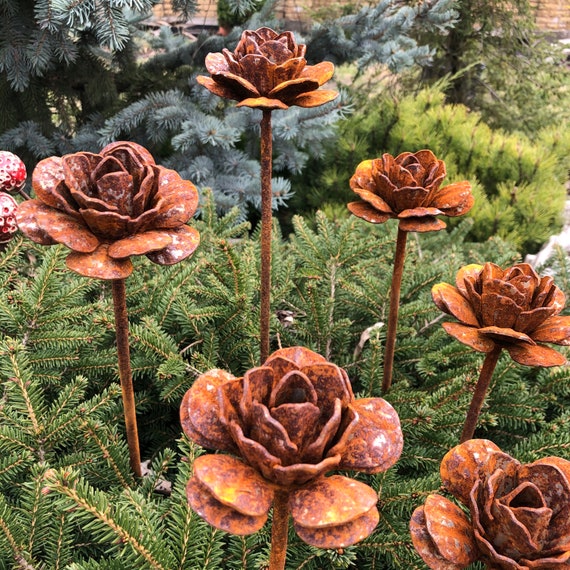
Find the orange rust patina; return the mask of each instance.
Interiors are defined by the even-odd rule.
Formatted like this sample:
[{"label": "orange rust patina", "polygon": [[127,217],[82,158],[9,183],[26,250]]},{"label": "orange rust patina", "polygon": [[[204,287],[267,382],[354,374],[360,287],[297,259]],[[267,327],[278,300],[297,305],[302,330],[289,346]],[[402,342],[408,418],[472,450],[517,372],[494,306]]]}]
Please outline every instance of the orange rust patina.
[{"label": "orange rust patina", "polygon": [[474,439],[461,444],[447,453],[442,462],[440,472],[444,487],[468,509],[470,516],[454,503],[440,495],[430,495],[423,506],[418,507],[413,514],[410,525],[411,534],[415,548],[429,567],[435,570],[462,570],[477,560],[483,561],[489,569],[506,570],[526,570],[565,569],[570,566],[570,461],[555,457],[549,457],[524,465],[502,451],[490,441]]},{"label": "orange rust patina", "polygon": [[22,232],[34,241],[43,245],[63,244],[72,250],[67,259],[67,267],[84,276],[115,280],[127,278],[133,270],[129,257],[133,255],[145,255],[156,264],[167,265],[177,263],[194,252],[200,240],[197,231],[186,225],[198,206],[198,194],[194,184],[183,179],[174,171],[157,165],[149,152],[140,145],[130,142],[115,142],[107,146],[98,154],[83,152],[45,159],[39,162],[32,175],[32,186],[38,199],[24,201],[17,210],[17,223]]},{"label": "orange rust patina", "polygon": [[355,215],[371,223],[383,223],[392,218],[398,219],[400,230],[407,232],[413,231],[424,232],[441,230],[446,227],[445,223],[435,217],[441,214],[454,217],[467,213],[474,204],[470,183],[466,181],[458,182],[439,188],[446,175],[445,163],[437,158],[430,150],[421,150],[415,153],[405,152],[395,157],[386,153],[379,159],[361,161],[350,181],[350,187],[362,200],[349,203],[348,208]]},{"label": "orange rust patina", "polygon": [[315,107],[336,99],[338,92],[318,89],[333,76],[334,66],[331,62],[322,62],[312,66],[308,65],[305,58],[306,46],[295,42],[293,33],[289,31],[278,33],[266,26],[253,31],[249,30],[244,31],[234,53],[225,48],[221,53],[208,53],[204,64],[212,77],[198,76],[197,81],[213,93],[221,97],[239,101],[238,106],[245,106],[267,110],[278,109],[286,109],[293,105],[303,107]]},{"label": "orange rust patina", "polygon": [[399,419],[394,409],[381,398],[355,399],[346,372],[310,350],[300,347],[291,347],[274,352],[262,366],[248,370],[241,379],[216,369],[200,376],[184,397],[181,407],[181,423],[186,434],[195,442],[205,447],[235,454],[202,455],[195,462],[193,476],[187,487],[187,497],[192,508],[213,526],[237,534],[247,534],[257,531],[265,524],[270,506],[278,495],[286,497],[296,531],[303,540],[318,547],[339,548],[354,544],[370,534],[378,522],[377,493],[366,485],[341,475],[325,476],[328,471],[339,469],[375,473],[385,471],[397,461],[402,451],[403,440]]},{"label": "orange rust patina", "polygon": [[570,316],[556,316],[564,309],[565,295],[554,283],[551,276],[539,277],[530,265],[523,263],[517,264],[504,270],[491,262],[484,265],[469,265],[461,268],[457,274],[455,287],[446,283],[437,284],[432,289],[433,300],[440,310],[455,317],[460,323],[443,323],[446,332],[461,342],[480,352],[489,353],[498,347],[506,349],[513,360],[521,364],[531,366],[554,366],[564,364],[567,360],[561,353],[539,343],[551,343],[570,346]]}]

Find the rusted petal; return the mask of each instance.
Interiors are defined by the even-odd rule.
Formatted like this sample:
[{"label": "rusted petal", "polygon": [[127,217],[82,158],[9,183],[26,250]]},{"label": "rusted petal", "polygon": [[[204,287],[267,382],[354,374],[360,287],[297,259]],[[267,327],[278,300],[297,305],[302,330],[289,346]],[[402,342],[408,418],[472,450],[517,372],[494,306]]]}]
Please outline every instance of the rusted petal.
[{"label": "rusted petal", "polygon": [[481,297],[482,315],[482,326],[494,326],[504,328],[512,328],[520,311],[520,306],[512,299],[506,296],[493,293],[483,292]]},{"label": "rusted petal", "polygon": [[241,100],[237,105],[237,107],[246,107],[270,110],[280,109],[285,110],[290,106],[275,98],[261,97],[249,97]]},{"label": "rusted petal", "polygon": [[238,96],[236,92],[228,86],[222,85],[214,81],[211,77],[201,76],[196,77],[197,82],[214,94],[220,97],[228,99],[238,99]]},{"label": "rusted petal", "polygon": [[180,418],[183,430],[190,438],[203,447],[227,451],[235,451],[235,446],[227,428],[221,420],[218,396],[218,388],[234,378],[230,373],[219,369],[215,369],[207,372],[198,377],[183,397],[180,409]]},{"label": "rusted petal", "polygon": [[153,251],[159,250],[164,248],[172,242],[172,238],[166,232],[154,231],[145,232],[126,237],[111,244],[108,250],[110,257],[117,258],[124,258],[133,255],[141,255]]},{"label": "rusted petal", "polygon": [[481,273],[483,266],[476,264],[472,264],[461,267],[456,275],[456,285],[461,294],[463,294],[466,298],[470,298],[469,291],[470,290],[466,287],[465,280],[473,281],[477,281]]},{"label": "rusted petal", "polygon": [[318,82],[311,79],[301,78],[296,78],[294,79],[290,79],[279,84],[278,84],[265,95],[268,97],[278,99],[284,102],[289,103],[299,95],[317,91],[319,86]]},{"label": "rusted petal", "polygon": [[277,350],[270,355],[265,364],[265,366],[269,366],[273,368],[277,377],[279,372],[273,362],[281,358],[292,361],[298,369],[315,364],[323,363],[327,362],[325,358],[319,354],[307,348],[300,346],[294,346]]},{"label": "rusted petal", "polygon": [[422,232],[439,231],[446,228],[446,224],[442,220],[429,216],[424,217],[416,217],[399,219],[399,230],[406,232]]},{"label": "rusted petal", "polygon": [[253,441],[257,442],[272,455],[282,460],[284,464],[289,464],[294,461],[298,450],[297,446],[293,443],[285,429],[276,419],[271,416],[269,411],[265,405],[254,402],[250,412],[251,423],[249,437]]},{"label": "rusted petal", "polygon": [[416,186],[409,186],[395,189],[392,194],[394,209],[397,213],[407,210],[423,206],[423,202],[427,196],[428,192],[425,188]]},{"label": "rusted petal", "polygon": [[94,234],[109,240],[115,240],[124,237],[130,233],[128,230],[130,220],[129,216],[122,215],[115,212],[108,211],[104,212],[91,209],[82,210],[81,214],[85,223]]},{"label": "rusted petal", "polygon": [[537,342],[547,342],[566,346],[570,346],[570,316],[557,316],[555,317],[550,317],[530,333],[533,339]]},{"label": "rusted petal", "polygon": [[436,547],[438,552],[445,560],[455,562],[464,568],[475,561],[478,553],[473,534],[471,522],[459,507],[444,497],[432,494],[427,497],[424,507],[424,511],[427,530]]},{"label": "rusted petal", "polygon": [[431,291],[433,301],[440,310],[457,318],[461,323],[475,327],[479,327],[477,316],[472,306],[466,298],[460,293],[458,289],[447,283],[440,283],[433,286]]},{"label": "rusted petal", "polygon": [[223,504],[232,508],[242,514],[256,517],[267,515],[273,500],[274,490],[254,469],[233,456],[220,454],[215,455],[209,454],[200,456],[196,459],[193,466],[195,478],[203,485],[214,498]]},{"label": "rusted petal", "polygon": [[353,395],[343,377],[341,368],[331,363],[324,363],[322,364],[313,364],[308,366],[302,367],[302,371],[313,387],[318,397],[318,406],[322,411],[324,416],[328,418],[332,415],[335,407],[335,400],[339,399],[343,408],[353,399]]},{"label": "rusted petal", "polygon": [[286,403],[270,410],[272,417],[283,426],[290,439],[296,446],[302,455],[304,444],[317,434],[319,430],[319,422],[321,415],[320,408],[308,401],[303,403]]},{"label": "rusted petal", "polygon": [[177,263],[190,256],[196,249],[200,242],[200,236],[198,231],[190,226],[182,225],[180,227],[168,230],[162,230],[161,233],[167,234],[171,239],[171,243],[163,249],[153,252],[145,254],[149,260],[160,265],[171,265]]},{"label": "rusted petal", "polygon": [[273,408],[285,403],[298,402],[309,402],[316,405],[318,400],[318,394],[310,379],[302,372],[298,370],[293,370],[278,379],[270,394],[269,407]]},{"label": "rusted petal", "polygon": [[500,343],[514,343],[528,345],[534,345],[536,344],[533,339],[526,334],[506,327],[494,326],[487,326],[479,329],[479,333],[486,338],[488,338]]},{"label": "rusted petal", "polygon": [[495,348],[495,343],[490,339],[480,335],[478,329],[458,323],[447,322],[442,324],[442,326],[446,332],[460,342],[480,352],[489,353]]},{"label": "rusted petal", "polygon": [[364,188],[355,187],[353,190],[361,199],[368,203],[381,214],[394,214],[392,207],[381,197],[374,192]]},{"label": "rusted petal", "polygon": [[33,241],[42,245],[53,245],[59,243],[48,235],[49,234],[38,225],[35,214],[38,206],[42,204],[39,200],[26,200],[19,205],[15,212],[18,228],[29,238]]},{"label": "rusted petal", "polygon": [[381,213],[375,208],[366,202],[352,202],[347,204],[349,211],[356,216],[363,219],[368,222],[377,224],[386,222],[391,216],[388,214]]},{"label": "rusted petal", "polygon": [[175,171],[164,168],[156,167],[158,169],[157,192],[156,199],[160,201],[161,206],[158,214],[154,220],[154,229],[170,228],[174,228],[186,223],[195,212],[198,205],[199,198],[197,189],[190,181],[181,179]]},{"label": "rusted petal", "polygon": [[75,251],[86,253],[92,252],[99,246],[100,242],[86,226],[70,215],[45,205],[38,200],[30,200],[22,203],[16,211],[16,217],[20,230],[31,237],[47,235],[54,242],[63,244]]},{"label": "rusted petal", "polygon": [[471,184],[467,181],[462,181],[445,186],[439,189],[430,201],[429,205],[439,209],[446,215],[451,216],[456,216],[464,214],[470,210],[474,203],[474,199],[471,193]]},{"label": "rusted petal", "polygon": [[[331,442],[337,433],[343,417],[342,412],[342,406],[340,400],[336,399],[334,405],[334,409],[331,415],[326,419],[326,423],[320,427],[317,437],[312,440],[302,451],[301,461],[308,463],[316,463],[323,457],[324,451]],[[354,414],[350,408],[345,415],[345,419],[351,411]]]},{"label": "rusted petal", "polygon": [[451,449],[444,457],[440,466],[440,474],[443,484],[449,492],[465,504],[469,504],[469,495],[473,487],[480,477],[482,472],[491,456],[502,451],[491,441],[483,439],[472,439]]},{"label": "rusted petal", "polygon": [[338,468],[341,458],[340,454],[336,455],[330,456],[316,464],[305,464],[301,463],[285,466],[281,465],[277,465],[273,467],[271,479],[280,485],[287,486],[303,485],[310,481],[315,479],[321,475]]},{"label": "rusted petal", "polygon": [[245,422],[250,422],[250,413],[251,407],[254,401],[267,404],[269,400],[270,395],[273,385],[274,374],[271,368],[262,366],[246,371],[243,378],[243,394],[239,404],[241,415]]},{"label": "rusted petal", "polygon": [[340,475],[333,475],[329,477],[323,477],[291,493],[289,504],[292,517],[295,523],[305,528],[325,528],[350,522],[366,513],[375,506],[378,499],[376,492],[368,485]]},{"label": "rusted petal", "polygon": [[188,501],[192,509],[201,517],[214,527],[227,532],[238,535],[248,535],[256,532],[263,527],[267,519],[267,515],[261,515],[256,517],[242,514],[232,508],[225,505],[216,500],[200,482],[194,477],[188,483],[186,489],[186,493]]},{"label": "rusted petal", "polygon": [[134,167],[138,167],[143,164],[154,165],[155,163],[153,156],[147,149],[137,143],[130,141],[115,141],[105,146],[101,151],[101,155],[110,155],[119,159],[123,164],[127,166],[129,170]]},{"label": "rusted petal", "polygon": [[564,365],[567,362],[566,357],[552,348],[542,345],[530,345],[526,344],[513,344],[505,347],[508,351],[512,359],[518,363],[527,366],[536,366],[548,367]]},{"label": "rusted petal", "polygon": [[415,549],[427,565],[433,570],[461,570],[466,567],[453,561],[446,560],[442,557],[428,531],[425,513],[423,505],[415,509],[410,522],[410,531],[413,544]]},{"label": "rusted petal", "polygon": [[68,268],[84,276],[106,280],[123,279],[127,278],[133,271],[133,267],[130,259],[113,259],[108,254],[108,244],[101,244],[95,251],[88,253],[71,252],[66,259],[66,264]]},{"label": "rusted petal", "polygon": [[417,218],[427,216],[436,216],[442,213],[439,209],[436,208],[419,206],[412,208],[403,210],[397,214],[399,219],[412,218]]},{"label": "rusted petal", "polygon": [[78,215],[76,209],[76,205],[74,201],[70,196],[69,191],[65,185],[63,171],[62,159],[59,157],[49,157],[39,162],[34,170],[32,174],[32,187],[38,199],[47,205],[73,215]]},{"label": "rusted petal", "polygon": [[349,181],[350,188],[354,191],[357,189],[365,189],[384,198],[390,195],[395,187],[385,176],[381,180],[387,185],[383,192],[378,187],[373,174],[375,161],[371,160],[366,160],[359,163],[354,174]]},{"label": "rusted petal", "polygon": [[[357,413],[358,420],[344,442],[345,448],[337,451],[342,454],[340,469],[351,469],[371,473],[383,472],[395,464],[401,454],[403,447],[403,437],[398,416],[393,407],[381,398],[358,399],[349,406]],[[335,452],[333,447],[331,453]]]},{"label": "rusted petal", "polygon": [[291,102],[290,104],[306,108],[316,107],[333,101],[338,95],[338,91],[330,90],[319,89],[319,90],[301,94],[296,96]]},{"label": "rusted petal", "polygon": [[317,81],[319,85],[322,85],[332,78],[334,71],[334,64],[328,61],[324,61],[313,65],[304,67],[304,68],[300,76],[313,79]]},{"label": "rusted petal", "polygon": [[250,82],[261,96],[268,96],[273,97],[272,90],[275,85],[274,78],[274,71],[277,65],[266,56],[257,54],[248,54],[239,59],[240,73],[236,74]]},{"label": "rusted petal", "polygon": [[529,333],[529,334],[541,325],[542,323],[556,313],[555,309],[551,307],[539,307],[528,311],[524,311],[520,313],[513,328],[521,331]]},{"label": "rusted petal", "polygon": [[553,509],[555,516],[559,510],[570,504],[570,461],[557,457],[546,457],[526,465],[522,465],[518,472],[519,480],[532,482],[540,489],[547,505]]},{"label": "rusted petal", "polygon": [[102,162],[102,157],[93,153],[83,152],[77,152],[77,153],[66,155],[62,157],[63,174],[66,185],[73,194],[74,191],[87,197],[93,197],[95,189],[90,176],[91,172]]},{"label": "rusted petal", "polygon": [[214,81],[220,85],[230,88],[234,94],[234,99],[241,100],[250,97],[261,97],[261,94],[255,85],[254,85],[244,77],[240,75],[227,72],[225,73],[220,73],[213,76]]},{"label": "rusted petal", "polygon": [[284,82],[301,76],[301,73],[306,66],[306,61],[303,56],[286,60],[283,64],[277,65],[273,73],[275,85],[279,85]]},{"label": "rusted petal", "polygon": [[336,526],[324,528],[308,528],[300,526],[294,522],[294,527],[296,532],[303,541],[313,546],[320,548],[344,548],[357,543],[369,536],[377,525],[379,521],[379,513],[376,507],[372,507],[369,511],[351,522]]},{"label": "rusted petal", "polygon": [[281,463],[281,459],[273,455],[262,445],[256,441],[245,436],[241,427],[236,421],[231,421],[228,427],[233,438],[239,449],[240,454],[246,461],[250,465],[256,469],[267,479],[273,482],[280,483],[275,474],[275,470]]},{"label": "rusted petal", "polygon": [[570,550],[559,553],[561,554],[556,553],[546,557],[535,560],[520,559],[519,563],[530,569],[539,570],[568,570],[570,567]]}]

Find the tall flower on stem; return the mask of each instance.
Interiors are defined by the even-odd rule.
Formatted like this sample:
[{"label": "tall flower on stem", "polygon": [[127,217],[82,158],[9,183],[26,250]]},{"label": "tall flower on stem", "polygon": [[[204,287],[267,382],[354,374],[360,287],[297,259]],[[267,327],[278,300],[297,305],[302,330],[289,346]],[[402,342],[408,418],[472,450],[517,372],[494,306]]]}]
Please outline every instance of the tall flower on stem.
[{"label": "tall flower on stem", "polygon": [[234,52],[225,49],[220,53],[208,53],[205,63],[211,77],[199,76],[196,80],[213,93],[221,97],[238,101],[238,105],[262,110],[261,131],[261,266],[260,351],[262,363],[269,353],[270,282],[271,254],[272,192],[271,184],[272,174],[272,140],[271,111],[277,109],[287,110],[290,106],[313,107],[332,101],[337,95],[336,91],[318,89],[333,76],[334,66],[329,62],[323,62],[309,67],[305,58],[306,46],[295,42],[292,32],[278,33],[266,26],[254,31],[245,30]]},{"label": "tall flower on stem", "polygon": [[558,316],[565,306],[565,295],[554,283],[551,276],[539,277],[530,265],[523,263],[516,264],[504,270],[491,262],[484,265],[466,265],[458,271],[455,286],[445,283],[436,284],[432,289],[432,298],[440,310],[455,317],[459,322],[450,322],[442,324],[446,332],[457,340],[486,355],[463,429],[460,442],[464,442],[472,438],[494,370],[502,350],[506,350],[513,360],[523,365],[548,367],[564,364],[567,360],[561,353],[541,343],[551,343],[570,346],[570,316]]},{"label": "tall flower on stem", "polygon": [[492,441],[477,439],[461,443],[446,454],[439,468],[444,488],[466,507],[468,514],[456,504],[443,496],[434,494],[428,496],[424,505],[417,508],[411,517],[410,528],[414,547],[428,566],[434,570],[463,570],[479,559],[490,569],[503,570],[543,570],[568,569],[570,562],[570,461],[555,456],[543,458],[529,464],[523,464],[502,451]]},{"label": "tall flower on stem", "polygon": [[130,363],[125,279],[134,271],[129,256],[145,254],[152,262],[162,265],[172,265],[191,255],[200,242],[198,232],[185,224],[195,212],[198,202],[198,192],[191,182],[182,179],[176,172],[157,165],[148,151],[140,145],[130,142],[115,142],[107,146],[98,154],[83,152],[45,159],[39,162],[32,175],[32,186],[37,198],[22,202],[17,211],[17,222],[21,231],[35,242],[44,245],[63,244],[71,250],[66,259],[68,268],[84,276],[111,281],[115,315],[119,369],[131,468],[137,476],[141,475],[140,456],[135,404]]},{"label": "tall flower on stem", "polygon": [[188,437],[204,447],[231,453],[202,455],[194,462],[194,473],[187,486],[187,497],[192,508],[211,525],[234,534],[251,534],[262,528],[273,503],[273,517],[270,570],[282,570],[285,564],[289,515],[296,531],[304,542],[323,548],[337,548],[349,546],[367,537],[374,530],[379,518],[376,492],[366,485],[341,475],[324,476],[331,470],[353,470],[369,473],[384,472],[397,461],[402,451],[403,440],[399,419],[394,409],[381,398],[355,399],[346,372],[310,350],[302,347],[292,347],[275,351],[261,366],[247,371],[241,379],[221,370],[212,370],[199,377],[183,398],[180,412],[183,429]]},{"label": "tall flower on stem", "polygon": [[430,150],[421,150],[415,153],[405,152],[395,157],[386,153],[379,159],[361,161],[350,181],[350,187],[362,200],[348,203],[348,209],[355,215],[371,223],[383,223],[392,218],[398,219],[398,230],[390,297],[389,317],[384,358],[383,393],[387,392],[391,386],[401,285],[404,267],[407,232],[422,232],[437,231],[445,228],[446,224],[435,216],[442,214],[448,216],[459,216],[468,212],[474,203],[470,184],[466,181],[459,182],[440,187],[446,175],[446,168],[443,160],[438,160]]}]

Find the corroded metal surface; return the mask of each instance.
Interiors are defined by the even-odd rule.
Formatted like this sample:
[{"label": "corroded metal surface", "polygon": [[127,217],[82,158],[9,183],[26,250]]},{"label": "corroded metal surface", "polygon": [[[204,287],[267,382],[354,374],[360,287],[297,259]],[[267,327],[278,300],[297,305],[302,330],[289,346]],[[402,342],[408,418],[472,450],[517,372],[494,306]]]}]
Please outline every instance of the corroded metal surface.
[{"label": "corroded metal surface", "polygon": [[205,59],[206,68],[212,77],[198,76],[197,81],[213,93],[221,97],[239,101],[238,106],[246,106],[268,110],[277,109],[286,109],[293,105],[304,107],[315,107],[333,100],[339,94],[335,91],[318,89],[332,77],[335,66],[329,62],[322,62],[312,66],[308,66],[305,58],[306,46],[295,42],[293,33],[289,31],[278,33],[267,27],[256,29],[243,31],[240,41],[233,52],[225,49],[220,53],[209,53]]},{"label": "corroded metal surface", "polygon": [[555,457],[548,457],[523,466],[488,440],[470,440],[452,449],[443,459],[440,471],[444,487],[469,510],[469,515],[448,499],[438,495],[430,495],[423,506],[418,507],[414,513],[410,525],[413,542],[417,551],[429,567],[435,570],[460,570],[480,559],[490,568],[510,570],[551,569],[567,569],[570,563],[570,461]]},{"label": "corroded metal surface", "polygon": [[349,203],[348,208],[355,215],[371,223],[382,223],[391,218],[398,219],[400,231],[415,231],[423,232],[441,230],[447,225],[435,216],[442,214],[448,216],[459,216],[468,212],[474,204],[470,182],[464,181],[450,184],[439,188],[446,175],[446,168],[443,160],[438,160],[430,150],[422,150],[415,153],[405,152],[395,157],[386,153],[379,159],[361,161],[350,181],[350,187],[362,200]]},{"label": "corroded metal surface", "polygon": [[506,349],[515,362],[530,366],[552,366],[564,364],[566,360],[563,355],[551,348],[540,344],[544,342],[570,346],[570,317],[558,316],[565,306],[565,295],[554,283],[551,276],[539,277],[530,265],[523,263],[516,264],[504,270],[491,262],[484,265],[466,265],[457,273],[456,286],[445,283],[436,284],[432,289],[432,298],[440,310],[455,317],[459,322],[443,323],[446,332],[461,342],[478,351],[489,353],[497,347]]},{"label": "corroded metal surface", "polygon": [[[403,440],[398,416],[392,407],[381,398],[355,399],[345,371],[306,348],[292,347],[274,352],[262,366],[250,370],[240,379],[218,369],[200,376],[184,397],[181,408],[181,422],[187,436],[201,445],[225,451],[235,451],[239,458],[221,455],[202,456],[197,460],[188,498],[192,506],[197,503],[196,492],[197,484],[212,500],[201,499],[196,511],[212,525],[218,526],[222,516],[225,530],[233,532],[231,518],[226,515],[229,507],[237,512],[235,525],[239,525],[242,516],[260,516],[270,508],[266,497],[286,493],[295,527],[303,540],[321,547],[343,547],[369,536],[378,520],[376,491],[367,486],[341,475],[325,476],[332,469],[349,469],[371,473],[385,471],[396,462],[402,452]],[[255,503],[264,507],[253,511],[248,496],[264,497]]]},{"label": "corroded metal surface", "polygon": [[138,144],[130,142],[116,142],[107,146],[98,154],[83,152],[57,157],[50,157],[39,162],[32,175],[32,185],[37,198],[23,202],[18,209],[17,220],[20,230],[34,241],[43,245],[63,244],[72,250],[67,260],[68,266],[82,275],[104,279],[123,279],[133,271],[129,256],[144,254],[153,262],[163,265],[174,264],[193,253],[199,242],[199,233],[185,224],[198,208],[198,192],[192,183],[181,179],[176,172],[157,165],[148,151]]}]

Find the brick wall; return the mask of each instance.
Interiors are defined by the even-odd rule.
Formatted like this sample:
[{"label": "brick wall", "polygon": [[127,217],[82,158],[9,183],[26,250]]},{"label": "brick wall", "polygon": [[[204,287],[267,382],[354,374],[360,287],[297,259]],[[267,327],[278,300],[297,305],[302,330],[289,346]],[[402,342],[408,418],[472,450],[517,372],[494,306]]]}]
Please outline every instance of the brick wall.
[{"label": "brick wall", "polygon": [[570,0],[532,0],[535,9],[537,26],[543,31],[550,32],[559,37],[564,38],[570,38]]}]

